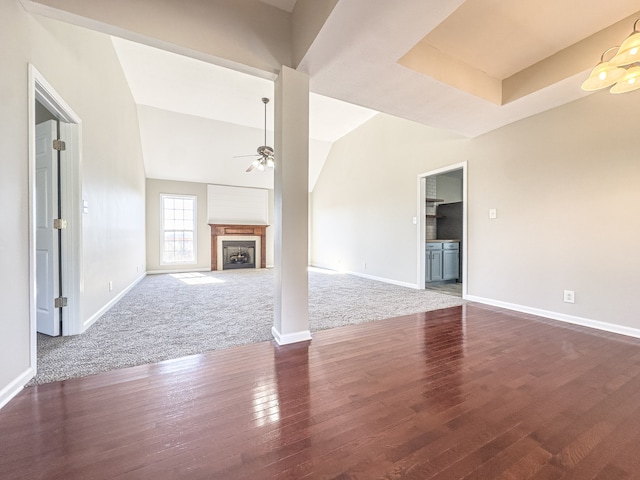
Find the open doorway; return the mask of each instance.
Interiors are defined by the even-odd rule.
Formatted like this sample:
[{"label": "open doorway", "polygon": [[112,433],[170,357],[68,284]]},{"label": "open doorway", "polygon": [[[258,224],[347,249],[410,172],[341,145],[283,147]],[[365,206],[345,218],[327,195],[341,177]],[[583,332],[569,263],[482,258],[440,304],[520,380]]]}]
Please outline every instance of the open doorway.
[{"label": "open doorway", "polygon": [[[43,329],[39,325],[39,313],[46,309],[51,315],[47,335],[74,335],[82,332],[80,295],[82,279],[81,274],[81,240],[83,207],[81,198],[80,169],[80,119],[36,69],[30,64],[29,71],[29,211],[30,293],[31,368],[35,371],[37,362],[37,332]],[[47,225],[48,244],[45,255],[39,236],[43,225]],[[40,160],[41,155],[48,156],[52,170],[44,174]],[[46,296],[41,293],[44,284],[48,290]]]},{"label": "open doorway", "polygon": [[466,227],[467,223],[466,186],[466,162],[419,175],[419,203],[420,207],[419,238],[419,252],[418,280],[419,288],[434,290],[447,294],[462,297],[466,296],[465,284],[467,272]]}]

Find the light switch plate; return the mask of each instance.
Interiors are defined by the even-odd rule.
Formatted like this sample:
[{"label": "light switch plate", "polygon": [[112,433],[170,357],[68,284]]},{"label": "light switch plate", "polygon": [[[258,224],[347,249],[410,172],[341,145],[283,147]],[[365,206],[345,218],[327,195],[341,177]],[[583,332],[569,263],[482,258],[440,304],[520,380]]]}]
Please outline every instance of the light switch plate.
[{"label": "light switch plate", "polygon": [[492,219],[496,219],[497,217],[497,210],[494,208],[490,209],[489,210],[489,218]]}]

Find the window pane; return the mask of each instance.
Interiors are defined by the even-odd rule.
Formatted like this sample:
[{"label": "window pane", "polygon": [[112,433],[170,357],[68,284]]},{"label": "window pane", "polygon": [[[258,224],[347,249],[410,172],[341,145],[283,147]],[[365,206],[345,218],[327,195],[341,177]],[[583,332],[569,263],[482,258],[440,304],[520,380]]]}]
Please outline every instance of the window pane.
[{"label": "window pane", "polygon": [[162,226],[163,230],[162,234],[163,244],[161,248],[161,263],[192,263],[196,261],[195,246],[195,234],[196,225],[194,220],[196,203],[194,198],[163,196],[162,207]]}]

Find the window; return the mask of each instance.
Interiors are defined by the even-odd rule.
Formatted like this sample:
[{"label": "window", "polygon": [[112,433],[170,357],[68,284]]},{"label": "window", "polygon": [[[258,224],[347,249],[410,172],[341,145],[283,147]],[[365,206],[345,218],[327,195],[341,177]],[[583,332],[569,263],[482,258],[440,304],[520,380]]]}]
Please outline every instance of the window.
[{"label": "window", "polygon": [[196,263],[196,197],[180,195],[161,195],[162,224],[161,253],[161,264],[183,264]]}]

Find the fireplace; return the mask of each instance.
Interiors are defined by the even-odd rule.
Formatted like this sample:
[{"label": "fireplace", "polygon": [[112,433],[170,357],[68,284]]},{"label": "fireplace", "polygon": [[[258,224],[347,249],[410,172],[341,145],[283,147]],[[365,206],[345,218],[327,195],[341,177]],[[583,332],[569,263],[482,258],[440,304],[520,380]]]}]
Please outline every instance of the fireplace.
[{"label": "fireplace", "polygon": [[209,224],[211,228],[211,271],[223,270],[223,242],[232,241],[238,241],[242,242],[251,241],[255,242],[253,261],[254,266],[252,268],[266,268],[266,229],[269,225],[250,225],[228,224]]},{"label": "fireplace", "polygon": [[223,270],[231,269],[250,268],[256,268],[255,259],[256,241],[237,241],[222,241]]}]

